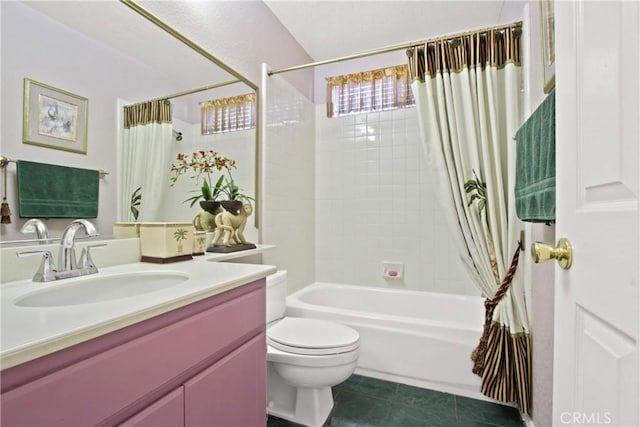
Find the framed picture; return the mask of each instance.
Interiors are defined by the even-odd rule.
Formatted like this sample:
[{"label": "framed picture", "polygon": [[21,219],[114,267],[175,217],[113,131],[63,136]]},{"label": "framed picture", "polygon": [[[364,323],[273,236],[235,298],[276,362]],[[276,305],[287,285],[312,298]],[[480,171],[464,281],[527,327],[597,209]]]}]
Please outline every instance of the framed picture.
[{"label": "framed picture", "polygon": [[545,93],[549,93],[555,86],[555,47],[554,24],[554,7],[553,0],[539,0],[540,8],[541,38],[543,67],[543,85]]},{"label": "framed picture", "polygon": [[88,99],[60,89],[26,78],[24,82],[24,106],[23,129],[23,143],[78,153],[87,154]]}]

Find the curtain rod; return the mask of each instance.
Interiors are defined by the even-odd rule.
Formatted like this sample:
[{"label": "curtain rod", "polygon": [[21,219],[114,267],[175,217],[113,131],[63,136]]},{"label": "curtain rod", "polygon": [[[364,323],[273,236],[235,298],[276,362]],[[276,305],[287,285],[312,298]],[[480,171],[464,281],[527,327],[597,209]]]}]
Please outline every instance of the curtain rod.
[{"label": "curtain rod", "polygon": [[258,87],[253,83],[204,49],[174,29],[147,10],[138,4],[133,0],[121,0],[119,1],[162,29],[166,32],[186,45],[196,52],[224,70],[225,71],[235,77],[254,90],[257,91]]},{"label": "curtain rod", "polygon": [[167,100],[196,93],[205,91],[237,83],[245,83],[238,79],[233,79],[235,80],[231,80],[201,87],[176,93],[162,97],[155,98],[149,101],[150,102],[152,101]]},{"label": "curtain rod", "polygon": [[481,32],[493,30],[499,31],[508,28],[518,28],[522,26],[522,20],[514,23],[470,31],[444,36],[403,44],[354,54],[337,58],[326,60],[273,70],[269,70],[267,73],[269,76],[286,72],[295,71],[318,66],[376,55],[420,46],[424,44],[447,40],[470,35]]}]

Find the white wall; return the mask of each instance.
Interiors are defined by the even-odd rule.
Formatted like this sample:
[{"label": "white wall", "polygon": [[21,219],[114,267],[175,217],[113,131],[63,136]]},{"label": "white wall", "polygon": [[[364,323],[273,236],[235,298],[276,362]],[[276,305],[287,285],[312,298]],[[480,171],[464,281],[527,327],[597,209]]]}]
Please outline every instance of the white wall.
[{"label": "white wall", "polygon": [[[466,273],[450,240],[442,210],[434,197],[420,142],[416,109],[412,108],[331,118],[326,118],[326,104],[316,106],[316,280],[338,283],[440,292],[480,295]],[[401,279],[383,279],[382,274],[382,261],[397,261],[405,263],[405,276]]]},{"label": "white wall", "polygon": [[268,77],[264,71],[261,96],[264,101],[263,106],[263,124],[262,145],[263,163],[262,180],[263,186],[262,213],[262,236],[263,242],[276,245],[276,249],[266,252],[263,256],[263,262],[288,271],[288,291],[292,292],[315,281],[315,247],[314,243],[315,225],[315,127],[314,106],[311,101],[280,75]]}]

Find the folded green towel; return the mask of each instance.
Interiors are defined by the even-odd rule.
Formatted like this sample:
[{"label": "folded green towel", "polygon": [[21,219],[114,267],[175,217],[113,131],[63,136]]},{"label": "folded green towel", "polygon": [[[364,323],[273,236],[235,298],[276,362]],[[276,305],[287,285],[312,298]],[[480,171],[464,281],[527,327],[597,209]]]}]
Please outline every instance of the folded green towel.
[{"label": "folded green towel", "polygon": [[515,196],[517,215],[521,220],[531,222],[555,222],[555,104],[555,90],[553,90],[516,133],[517,150]]},{"label": "folded green towel", "polygon": [[19,210],[19,217],[24,218],[96,218],[98,211],[99,187],[99,171],[24,161],[17,161],[17,179]]}]

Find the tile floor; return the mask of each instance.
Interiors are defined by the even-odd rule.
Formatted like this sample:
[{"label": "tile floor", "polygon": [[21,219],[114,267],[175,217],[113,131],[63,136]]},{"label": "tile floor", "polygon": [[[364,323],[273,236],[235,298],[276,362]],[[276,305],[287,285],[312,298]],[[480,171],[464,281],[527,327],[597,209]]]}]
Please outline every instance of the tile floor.
[{"label": "tile floor", "polygon": [[[479,427],[523,427],[524,424],[517,409],[493,403],[371,378],[357,375],[353,375],[350,379],[334,388],[333,393],[335,403],[333,413],[327,425],[333,427]],[[297,424],[273,417],[269,417],[267,427],[293,427]]]}]

